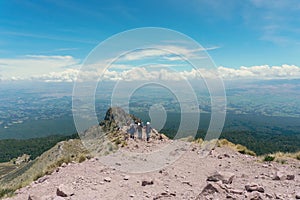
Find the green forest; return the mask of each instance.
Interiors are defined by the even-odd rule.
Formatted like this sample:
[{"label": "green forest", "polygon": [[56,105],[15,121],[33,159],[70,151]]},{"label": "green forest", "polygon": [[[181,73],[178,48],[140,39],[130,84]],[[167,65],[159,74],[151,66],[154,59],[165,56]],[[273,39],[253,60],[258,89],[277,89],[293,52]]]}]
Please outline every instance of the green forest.
[{"label": "green forest", "polygon": [[8,139],[0,140],[0,162],[7,162],[24,154],[27,154],[31,156],[31,160],[35,159],[35,158],[51,148],[56,144],[61,141],[79,137],[75,134],[70,136],[56,135],[39,138],[25,139],[24,140],[18,139]]}]

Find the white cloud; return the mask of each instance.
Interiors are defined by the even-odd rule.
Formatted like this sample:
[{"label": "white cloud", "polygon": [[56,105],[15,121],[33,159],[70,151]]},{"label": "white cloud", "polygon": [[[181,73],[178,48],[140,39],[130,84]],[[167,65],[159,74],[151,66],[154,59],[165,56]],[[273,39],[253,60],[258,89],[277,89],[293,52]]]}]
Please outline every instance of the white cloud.
[{"label": "white cloud", "polygon": [[[138,67],[127,69],[129,66],[125,67],[124,65],[125,70],[121,71],[112,70],[108,70],[102,75],[101,80],[112,81],[124,80],[125,81],[132,81],[147,80],[151,81],[160,80],[170,80],[175,81],[187,79],[190,80],[195,80],[205,78],[210,78],[217,74],[225,80],[239,80],[262,79],[260,80],[269,79],[291,79],[300,78],[300,67],[293,65],[272,66],[264,65],[259,66],[255,66],[247,67],[243,66],[237,69],[222,67],[222,66],[212,70],[202,69],[198,70],[194,69],[187,71],[170,71],[167,67],[163,68],[159,68],[155,67],[151,68],[142,67]],[[60,72],[53,72],[37,76],[33,76],[29,79],[31,80],[49,82],[60,82],[89,81],[94,81],[100,79],[100,73],[91,71],[84,72],[80,72],[79,69],[67,69]],[[20,80],[20,78],[16,77],[12,77],[11,80]],[[80,73],[80,77],[76,76]]]},{"label": "white cloud", "polygon": [[16,58],[0,58],[0,66],[3,78],[4,79],[10,79],[14,76],[14,79],[27,79],[33,76],[40,76],[44,74],[48,74],[52,72],[59,72],[63,71],[67,68],[79,68],[79,60],[67,55],[66,56],[56,55],[52,56],[44,55],[27,55],[22,57]]},{"label": "white cloud", "polygon": [[243,66],[237,69],[227,68],[223,67],[219,67],[218,70],[219,74],[225,79],[287,79],[300,78],[300,67],[293,65],[272,66],[266,65],[263,65],[259,66],[245,67]]},{"label": "white cloud", "polygon": [[215,46],[207,48],[197,48],[192,49],[187,47],[175,45],[156,45],[158,46],[153,46],[153,48],[141,49],[131,52],[129,52],[121,57],[122,62],[123,61],[130,61],[139,60],[156,57],[163,58],[172,61],[181,60],[181,56],[188,59],[191,58],[199,58],[199,52],[203,51],[216,49],[220,47]]},{"label": "white cloud", "polygon": [[31,80],[35,80],[47,82],[74,82],[77,78],[77,77],[79,70],[77,69],[67,69],[67,70],[60,72],[52,72],[48,74],[44,74],[40,76],[33,76],[32,75]]},{"label": "white cloud", "polygon": [[[132,81],[141,80],[181,80],[186,79],[191,80],[196,79],[209,78],[216,74],[217,74],[225,80],[248,79],[291,79],[300,78],[300,67],[293,65],[272,66],[266,65],[254,66],[248,67],[242,66],[236,69],[221,66],[214,69],[193,69],[187,70],[183,64],[161,63],[150,63],[146,65],[136,66],[129,64],[112,63],[109,69],[100,77],[102,68],[98,66],[104,66],[111,62],[111,59],[101,63],[94,64],[89,68],[87,67],[84,72],[80,72],[79,67],[79,61],[71,56],[64,56],[58,55],[54,56],[38,55],[28,55],[15,59],[0,59],[0,80],[29,80],[49,82],[74,82],[75,80],[80,81],[94,81],[98,79],[115,81],[120,80]],[[152,49],[148,49],[141,52],[130,55],[126,55],[128,60],[140,59],[146,56],[158,55],[161,56],[163,54],[167,56],[169,52]],[[186,56],[194,56],[194,53],[202,49],[198,49],[190,50],[176,46],[169,46],[168,49],[170,49]],[[80,77],[76,76],[80,73]]]}]

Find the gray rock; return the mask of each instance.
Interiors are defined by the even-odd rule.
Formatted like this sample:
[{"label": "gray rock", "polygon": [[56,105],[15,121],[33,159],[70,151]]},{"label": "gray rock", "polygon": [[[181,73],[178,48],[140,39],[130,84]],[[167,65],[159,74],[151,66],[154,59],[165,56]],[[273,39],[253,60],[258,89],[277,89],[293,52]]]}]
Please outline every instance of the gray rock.
[{"label": "gray rock", "polygon": [[38,198],[37,197],[33,195],[29,195],[28,198],[28,200],[38,200]]},{"label": "gray rock", "polygon": [[244,191],[243,190],[233,189],[229,191],[229,192],[233,194],[237,194],[242,195]]},{"label": "gray rock", "polygon": [[298,192],[295,197],[296,199],[300,199],[300,192]]},{"label": "gray rock", "polygon": [[288,180],[294,180],[295,179],[295,175],[287,175],[286,178]]},{"label": "gray rock", "polygon": [[265,191],[263,187],[255,183],[251,183],[246,185],[245,184],[245,189],[249,192],[257,191],[263,193],[265,192],[263,191]]},{"label": "gray rock", "polygon": [[[210,183],[208,183],[204,188],[200,194],[200,196],[206,196],[210,194],[219,193],[220,191],[220,187],[219,189],[218,185]],[[200,197],[199,199],[201,199]]]},{"label": "gray rock", "polygon": [[286,179],[286,175],[282,172],[280,171],[276,171],[273,177],[273,180],[285,180]]},{"label": "gray rock", "polygon": [[48,178],[49,177],[45,176],[40,178],[36,181],[39,183],[42,183],[46,181]]},{"label": "gray rock", "polygon": [[61,184],[57,189],[56,194],[57,196],[64,197],[72,196],[74,195],[74,191],[71,187]]},{"label": "gray rock", "polygon": [[265,196],[269,198],[273,198],[273,195],[268,193],[266,193]]},{"label": "gray rock", "polygon": [[146,180],[142,181],[142,186],[151,185],[155,184],[154,183],[153,180],[149,181],[144,181]]},{"label": "gray rock", "polygon": [[254,192],[250,194],[249,197],[250,200],[263,200],[263,199],[259,193],[258,192]]},{"label": "gray rock", "polygon": [[176,194],[175,193],[163,192],[157,196],[153,198],[153,200],[162,199],[168,199],[176,196]]},{"label": "gray rock", "polygon": [[215,173],[207,178],[207,181],[218,182],[218,181],[222,181],[223,184],[231,184],[235,175],[233,173],[229,172],[215,172]]},{"label": "gray rock", "polygon": [[111,182],[112,179],[109,177],[105,177],[104,180],[106,182]]}]

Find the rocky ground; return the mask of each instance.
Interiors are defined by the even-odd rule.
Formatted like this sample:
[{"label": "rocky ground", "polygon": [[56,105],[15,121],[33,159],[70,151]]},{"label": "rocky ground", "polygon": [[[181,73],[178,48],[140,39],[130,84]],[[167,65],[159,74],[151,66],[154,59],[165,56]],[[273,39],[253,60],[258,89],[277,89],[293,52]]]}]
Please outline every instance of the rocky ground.
[{"label": "rocky ground", "polygon": [[[106,199],[196,199],[200,200],[211,199],[247,199],[251,200],[262,199],[300,199],[300,161],[291,159],[284,164],[273,162],[260,162],[258,158],[247,155],[241,154],[227,147],[217,147],[211,151],[209,155],[204,158],[201,154],[201,149],[199,144],[194,144],[186,143],[185,148],[179,147],[175,149],[183,154],[174,162],[162,168],[143,173],[123,172],[121,166],[126,164],[126,162],[114,163],[110,165],[104,165],[101,158],[96,157],[81,163],[74,163],[64,164],[51,174],[40,178],[28,186],[17,191],[15,196],[10,199],[52,200],[67,199]],[[167,140],[153,140],[148,143],[144,141],[133,140],[129,140],[127,146],[118,151],[146,153],[156,151],[172,141]]]}]

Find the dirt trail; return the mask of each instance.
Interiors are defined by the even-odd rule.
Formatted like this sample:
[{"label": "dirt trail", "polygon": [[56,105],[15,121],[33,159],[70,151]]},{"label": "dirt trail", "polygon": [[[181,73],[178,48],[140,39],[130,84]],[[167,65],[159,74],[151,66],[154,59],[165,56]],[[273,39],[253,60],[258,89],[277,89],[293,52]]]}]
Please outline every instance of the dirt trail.
[{"label": "dirt trail", "polygon": [[[259,162],[256,157],[241,154],[225,147],[220,148],[218,147],[207,156],[203,158],[200,154],[200,149],[199,145],[186,143],[183,148],[181,146],[174,150],[181,155],[174,163],[168,163],[166,167],[144,173],[131,173],[122,171],[126,166],[126,162],[111,162],[109,166],[104,165],[100,158],[93,158],[82,163],[71,163],[65,166],[58,168],[53,174],[42,177],[30,185],[17,191],[17,195],[10,199],[50,200],[55,199],[76,199],[80,200],[87,199],[169,199],[238,199],[293,199],[300,198],[300,162],[296,160],[291,159],[285,164],[275,163],[277,162],[265,163]],[[128,147],[120,149],[117,153],[123,152],[131,152],[148,153],[161,149],[173,141],[160,142],[156,141],[149,142],[133,141],[128,142]]]}]

